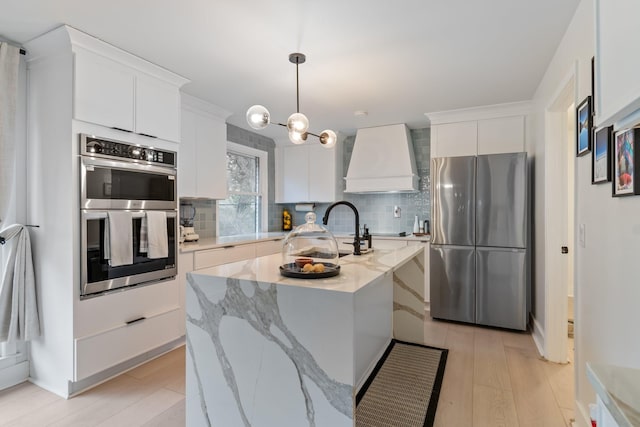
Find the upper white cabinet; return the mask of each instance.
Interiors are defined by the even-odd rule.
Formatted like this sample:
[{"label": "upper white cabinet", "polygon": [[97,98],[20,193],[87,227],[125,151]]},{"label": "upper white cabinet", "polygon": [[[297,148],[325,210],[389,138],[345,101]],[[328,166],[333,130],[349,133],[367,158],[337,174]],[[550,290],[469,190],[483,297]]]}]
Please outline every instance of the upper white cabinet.
[{"label": "upper white cabinet", "polygon": [[130,131],[134,132],[134,102],[135,78],[131,71],[121,64],[89,51],[83,50],[75,54],[74,117],[79,120],[100,124],[109,127]]},{"label": "upper white cabinet", "polygon": [[197,98],[182,94],[182,115],[180,152],[178,158],[178,189],[180,197],[219,199],[225,199],[227,195],[226,167],[226,125],[225,120],[230,114],[214,105],[205,102]]},{"label": "upper white cabinet", "polygon": [[477,121],[468,121],[467,122],[451,123],[436,125],[431,126],[431,157],[446,157],[469,156],[477,155]]},{"label": "upper white cabinet", "polygon": [[530,110],[530,103],[516,103],[483,107],[466,110],[451,111],[439,113],[433,113],[428,115],[431,122],[431,157],[449,157],[504,153],[525,151],[526,127],[526,118]]},{"label": "upper white cabinet", "polygon": [[180,114],[181,100],[180,93],[177,87],[169,83],[144,75],[138,75],[136,79],[135,102],[135,132],[140,134],[152,136],[178,142],[180,141]]},{"label": "upper white cabinet", "polygon": [[595,47],[595,102],[596,126],[607,126],[620,121],[640,108],[640,57],[637,53],[640,36],[640,27],[637,22],[637,18],[640,14],[640,2],[625,0],[595,0],[595,9],[596,40]]},{"label": "upper white cabinet", "polygon": [[338,180],[341,176],[342,153],[340,141],[335,147],[328,149],[319,144],[307,143],[303,145],[289,145],[276,147],[276,203],[315,202],[335,202],[339,197],[339,184]]},{"label": "upper white cabinet", "polygon": [[168,71],[76,30],[68,28],[74,55],[74,106],[73,111],[75,119],[152,137],[176,142],[180,142],[180,88],[187,80]]},{"label": "upper white cabinet", "polygon": [[477,147],[478,155],[517,152],[521,152],[525,150],[525,126],[524,128],[525,120],[524,116],[515,116],[490,119],[478,120],[477,125]]}]

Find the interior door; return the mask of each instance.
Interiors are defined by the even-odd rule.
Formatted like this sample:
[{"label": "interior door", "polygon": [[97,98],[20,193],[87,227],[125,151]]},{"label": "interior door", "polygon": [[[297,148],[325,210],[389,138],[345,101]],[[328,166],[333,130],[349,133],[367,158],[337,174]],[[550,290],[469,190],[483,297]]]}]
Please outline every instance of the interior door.
[{"label": "interior door", "polygon": [[473,323],[475,322],[476,281],[475,276],[475,252],[474,247],[460,246],[444,246],[431,244],[430,253],[430,293],[431,317]]}]

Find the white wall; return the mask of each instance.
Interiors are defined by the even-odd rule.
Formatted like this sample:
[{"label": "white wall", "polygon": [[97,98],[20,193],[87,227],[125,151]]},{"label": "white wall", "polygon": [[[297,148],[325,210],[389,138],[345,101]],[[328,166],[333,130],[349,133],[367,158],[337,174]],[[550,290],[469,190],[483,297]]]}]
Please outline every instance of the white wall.
[{"label": "white wall", "polygon": [[[640,336],[636,327],[640,322],[640,266],[638,262],[640,251],[640,197],[612,198],[610,184],[591,185],[591,154],[575,159],[576,173],[576,226],[586,224],[586,248],[576,247],[575,343],[577,378],[576,398],[581,411],[585,410],[588,403],[594,402],[595,395],[585,375],[585,362],[596,362],[640,368]],[[577,84],[576,105],[590,93],[590,60],[594,53],[594,6],[592,0],[583,0],[580,5],[534,97],[535,119],[533,133],[534,144],[528,148],[535,153],[535,219],[536,263],[535,318],[543,324],[544,320],[544,240],[545,222],[543,197],[545,165],[544,113],[567,74],[577,65]]]}]

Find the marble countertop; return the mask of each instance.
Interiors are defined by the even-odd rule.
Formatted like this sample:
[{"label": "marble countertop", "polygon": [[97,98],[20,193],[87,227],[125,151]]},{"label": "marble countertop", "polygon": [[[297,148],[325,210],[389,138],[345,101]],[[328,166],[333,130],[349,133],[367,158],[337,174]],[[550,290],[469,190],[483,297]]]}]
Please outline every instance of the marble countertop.
[{"label": "marble countertop", "polygon": [[[287,236],[288,232],[268,232],[262,233],[222,237],[203,238],[195,242],[185,242],[179,245],[180,253],[185,253],[222,247],[232,245],[249,244],[264,241],[279,239],[283,239]],[[402,236],[377,236],[373,234],[373,241],[378,240],[392,240],[415,241],[430,241],[430,236],[416,236],[412,235]],[[353,235],[346,233],[334,233],[335,238],[348,238],[353,239]]]},{"label": "marble countertop", "polygon": [[620,427],[629,426],[640,426],[640,369],[627,368],[593,363],[587,363],[587,376],[594,389]]},{"label": "marble countertop", "polygon": [[409,261],[424,250],[421,245],[404,247],[392,250],[377,250],[361,256],[349,255],[339,259],[341,270],[338,276],[322,279],[297,279],[280,276],[279,267],[282,263],[281,254],[276,254],[194,271],[188,274],[196,276],[209,276],[241,279],[255,281],[259,283],[274,283],[299,287],[319,289],[341,292],[354,293],[380,277],[396,270]]}]

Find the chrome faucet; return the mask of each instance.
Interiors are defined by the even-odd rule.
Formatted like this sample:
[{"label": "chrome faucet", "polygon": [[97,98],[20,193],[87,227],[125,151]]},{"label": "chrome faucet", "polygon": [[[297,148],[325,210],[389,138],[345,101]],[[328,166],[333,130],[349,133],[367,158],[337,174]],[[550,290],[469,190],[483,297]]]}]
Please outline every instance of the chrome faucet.
[{"label": "chrome faucet", "polygon": [[349,207],[354,211],[355,217],[355,238],[353,243],[354,247],[354,255],[361,255],[360,247],[359,224],[359,215],[358,211],[355,206],[351,203],[346,201],[339,201],[330,205],[327,209],[324,215],[323,220],[323,224],[327,225],[329,217],[330,212],[335,206],[340,205],[345,205]]}]

